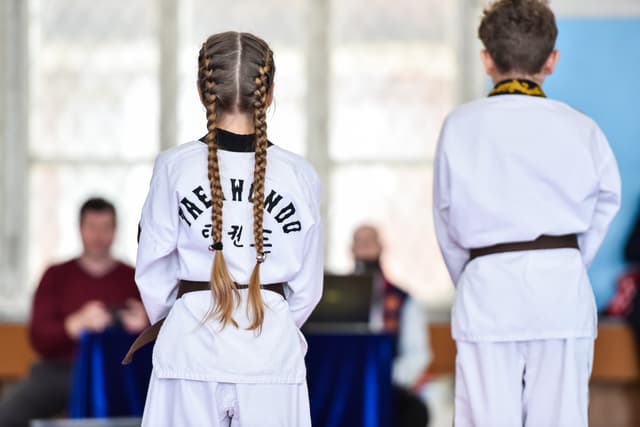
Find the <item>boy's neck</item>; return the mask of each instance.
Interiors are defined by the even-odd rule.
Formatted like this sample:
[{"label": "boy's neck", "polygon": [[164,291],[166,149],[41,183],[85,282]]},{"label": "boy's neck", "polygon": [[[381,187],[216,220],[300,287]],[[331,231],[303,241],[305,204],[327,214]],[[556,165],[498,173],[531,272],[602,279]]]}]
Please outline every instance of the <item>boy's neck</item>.
[{"label": "boy's neck", "polygon": [[494,85],[507,80],[527,80],[532,81],[542,87],[545,79],[545,74],[541,73],[533,75],[529,75],[517,73],[494,73],[490,75],[490,76]]}]

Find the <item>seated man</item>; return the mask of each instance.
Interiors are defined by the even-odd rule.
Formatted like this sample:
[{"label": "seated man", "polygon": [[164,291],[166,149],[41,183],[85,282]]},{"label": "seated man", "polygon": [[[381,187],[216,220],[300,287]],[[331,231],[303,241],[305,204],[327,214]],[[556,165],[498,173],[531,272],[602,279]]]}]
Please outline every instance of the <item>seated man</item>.
[{"label": "seated man", "polygon": [[72,364],[77,342],[82,332],[101,332],[117,319],[129,333],[137,333],[147,326],[148,321],[135,284],[133,268],[113,258],[110,252],[115,233],[116,213],[113,205],[103,199],[89,199],[80,209],[80,234],[83,246],[82,255],[67,262],[49,267],[46,271],[35,294],[31,315],[30,336],[32,345],[41,358],[33,365],[29,377],[16,385],[0,403],[0,427],[27,427],[30,419],[50,417],[64,412],[67,406],[71,380]]},{"label": "seated man", "polygon": [[392,375],[394,396],[394,425],[401,427],[426,427],[429,418],[427,407],[413,391],[414,387],[429,364],[431,356],[428,334],[428,324],[425,311],[418,302],[387,280],[382,270],[380,260],[383,252],[383,248],[377,229],[369,225],[361,225],[355,231],[353,237],[352,252],[355,263],[355,274],[370,274],[373,278],[373,291],[370,324],[373,330],[381,330],[398,335]]}]

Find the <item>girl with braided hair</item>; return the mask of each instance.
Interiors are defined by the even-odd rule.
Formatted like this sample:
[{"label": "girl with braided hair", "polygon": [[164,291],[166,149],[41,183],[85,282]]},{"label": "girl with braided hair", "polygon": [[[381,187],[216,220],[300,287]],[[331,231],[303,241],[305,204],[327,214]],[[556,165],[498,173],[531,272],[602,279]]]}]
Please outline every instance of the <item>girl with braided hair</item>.
[{"label": "girl with braided hair", "polygon": [[272,50],[262,39],[247,33],[227,32],[213,35],[205,41],[199,53],[198,88],[207,116],[207,135],[200,140],[181,145],[160,154],[155,164],[150,189],[141,217],[136,279],[147,312],[154,326],[139,338],[143,343],[157,337],[153,357],[153,371],[143,418],[143,426],[284,426],[298,427],[311,426],[304,360],[306,344],[299,330],[319,300],[322,292],[322,232],[319,211],[320,181],[311,166],[303,159],[270,143],[267,138],[266,111],[273,97],[275,66]]}]

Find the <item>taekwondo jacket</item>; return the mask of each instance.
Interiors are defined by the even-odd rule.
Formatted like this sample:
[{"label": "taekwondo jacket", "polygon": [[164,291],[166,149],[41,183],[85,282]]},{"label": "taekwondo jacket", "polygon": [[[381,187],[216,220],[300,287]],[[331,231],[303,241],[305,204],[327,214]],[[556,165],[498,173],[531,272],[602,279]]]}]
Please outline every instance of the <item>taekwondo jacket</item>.
[{"label": "taekwondo jacket", "polygon": [[[608,227],[619,208],[621,185],[616,160],[604,134],[593,120],[563,103],[542,97],[504,94],[475,101],[460,107],[448,116],[441,131],[435,161],[433,213],[437,238],[450,275],[457,288],[452,314],[452,330],[454,339],[472,341],[509,341],[596,336],[597,313],[593,294],[586,271],[602,242]],[[580,250],[566,249],[502,253],[477,258],[469,262],[469,249],[504,243],[535,240],[540,235],[561,235],[578,234]]]},{"label": "taekwondo jacket", "polygon": [[[266,260],[261,266],[262,284],[286,282],[286,301],[274,292],[262,291],[267,307],[261,332],[247,330],[246,290],[240,290],[242,297],[234,316],[240,328],[228,325],[223,329],[217,320],[207,319],[212,297],[209,291],[191,292],[176,301],[177,280],[210,281],[213,253],[207,249],[211,242],[211,195],[207,173],[207,145],[201,141],[193,141],[161,153],[156,160],[148,196],[142,210],[136,272],[136,281],[151,323],[167,316],[156,342],[153,357],[154,371],[160,378],[177,378],[238,383],[301,383],[305,377],[304,356],[307,344],[299,330],[318,302],[322,292],[323,262],[322,227],[319,211],[320,183],[315,171],[304,159],[272,144],[268,148],[265,187],[264,240]],[[218,130],[220,172],[223,196],[223,252],[232,277],[236,283],[247,284],[256,259],[253,232],[253,174],[254,166],[253,137]]]}]

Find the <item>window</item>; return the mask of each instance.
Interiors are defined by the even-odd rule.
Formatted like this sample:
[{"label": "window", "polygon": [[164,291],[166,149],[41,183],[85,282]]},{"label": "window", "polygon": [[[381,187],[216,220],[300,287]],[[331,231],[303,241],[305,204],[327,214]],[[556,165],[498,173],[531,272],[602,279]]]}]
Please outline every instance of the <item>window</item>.
[{"label": "window", "polygon": [[35,285],[47,264],[79,254],[81,246],[78,231],[78,209],[85,199],[93,195],[103,196],[115,203],[118,210],[118,231],[114,253],[132,264],[135,257],[137,220],[148,186],[153,159],[159,148],[158,121],[159,114],[158,69],[159,52],[157,39],[158,11],[153,0],[115,0],[92,2],[72,0],[31,2],[34,8],[31,24],[37,28],[39,36],[33,40],[32,54],[33,59],[30,119],[33,126],[29,146],[28,283]]},{"label": "window", "polygon": [[457,61],[456,42],[452,34],[456,9],[454,2],[399,0],[395,2],[362,0],[343,2],[332,1],[331,49],[330,163],[331,169],[329,215],[329,267],[339,271],[350,271],[351,265],[349,250],[352,230],[360,223],[371,222],[380,226],[386,246],[385,267],[392,280],[419,296],[437,300],[448,300],[451,289],[436,243],[432,225],[431,208],[432,161],[440,126],[446,114],[456,103]]},{"label": "window", "polygon": [[[18,310],[5,298],[0,313],[26,313],[31,293],[47,264],[79,254],[78,211],[84,199],[98,194],[114,201],[120,215],[115,255],[131,263],[135,259],[137,221],[148,187],[153,161],[159,150],[200,137],[206,132],[205,115],[196,91],[197,53],[207,35],[227,30],[256,32],[273,46],[277,66],[275,101],[269,113],[269,138],[278,145],[308,157],[324,179],[328,270],[347,272],[352,266],[349,252],[352,229],[363,221],[380,224],[387,246],[386,268],[393,279],[413,292],[436,301],[448,301],[451,292],[430,223],[432,157],[441,121],[457,101],[459,70],[456,33],[457,2],[413,0],[355,0],[347,2],[316,0],[283,0],[230,2],[221,0],[100,0],[89,3],[81,0],[7,0],[2,7],[3,35],[21,34],[28,60],[12,74],[2,71],[4,91],[19,101],[23,95],[29,100],[23,114],[28,144],[8,138],[2,150],[18,160],[23,153],[29,167],[2,172],[3,177],[27,176],[23,201],[27,233],[18,233],[9,223],[12,218],[5,213],[1,247],[6,252],[17,238],[27,255],[22,290]],[[2,58],[21,58],[21,50],[5,42]],[[3,108],[2,132],[19,123]],[[11,93],[12,83],[23,78],[29,90]],[[0,255],[0,271],[12,273],[10,258]],[[14,194],[6,184],[0,195],[3,205]],[[7,296],[13,291],[0,283],[0,295]],[[21,21],[14,25],[16,11],[21,11]]]}]

